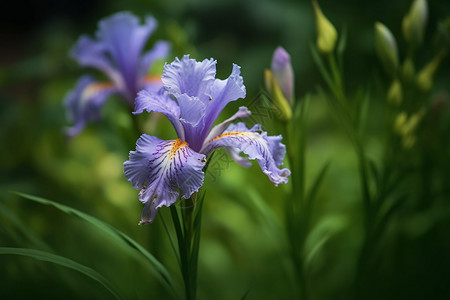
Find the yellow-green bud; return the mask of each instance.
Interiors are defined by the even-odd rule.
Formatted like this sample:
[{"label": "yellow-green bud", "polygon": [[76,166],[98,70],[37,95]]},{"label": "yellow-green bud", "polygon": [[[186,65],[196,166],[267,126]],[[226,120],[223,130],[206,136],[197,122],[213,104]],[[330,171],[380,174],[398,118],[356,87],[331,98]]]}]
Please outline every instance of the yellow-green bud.
[{"label": "yellow-green bud", "polygon": [[402,135],[403,133],[403,128],[406,123],[408,118],[406,112],[401,112],[396,118],[394,124],[394,130],[397,134]]},{"label": "yellow-green bud", "polygon": [[421,110],[420,110],[416,113],[410,116],[410,117],[407,122],[403,125],[402,132],[402,133],[404,136],[411,135],[413,134],[422,118],[425,112],[422,108]]},{"label": "yellow-green bud", "polygon": [[375,41],[376,49],[377,53],[387,72],[394,77],[398,67],[399,62],[398,57],[398,52],[396,40],[390,30],[383,24],[379,22],[375,22]]},{"label": "yellow-green bud", "polygon": [[415,0],[412,4],[410,9],[407,15],[403,19],[402,24],[402,28],[404,36],[407,42],[411,43],[413,45],[417,45],[421,43],[423,39],[424,34],[427,20],[428,16],[428,8],[426,0]]},{"label": "yellow-green bud", "polygon": [[387,96],[388,102],[393,105],[398,106],[401,104],[403,96],[402,87],[402,86],[399,80],[397,79],[393,81],[388,91]]},{"label": "yellow-green bud", "polygon": [[315,13],[316,18],[317,36],[317,46],[319,51],[324,54],[328,54],[334,51],[336,44],[338,36],[337,32],[335,28],[329,20],[325,17],[320,8],[316,0],[312,2]]},{"label": "yellow-green bud", "polygon": [[415,74],[415,68],[414,63],[411,58],[407,58],[404,62],[402,68],[402,74],[405,81],[412,82],[414,78]]},{"label": "yellow-green bud", "polygon": [[416,113],[412,115],[408,118],[405,112],[400,113],[397,117],[394,123],[394,131],[401,137],[402,145],[405,149],[409,149],[414,145],[416,141],[416,137],[415,132],[417,127],[422,118],[425,113],[426,112],[422,109]]},{"label": "yellow-green bud", "polygon": [[445,56],[447,51],[443,50],[417,74],[417,84],[421,90],[426,91],[428,91],[432,88],[434,75],[442,60]]},{"label": "yellow-green bud", "polygon": [[270,70],[266,69],[264,74],[266,87],[272,97],[273,103],[277,110],[280,114],[279,116],[281,120],[286,121],[290,120],[292,117],[292,109],[287,100],[284,96],[278,84]]}]

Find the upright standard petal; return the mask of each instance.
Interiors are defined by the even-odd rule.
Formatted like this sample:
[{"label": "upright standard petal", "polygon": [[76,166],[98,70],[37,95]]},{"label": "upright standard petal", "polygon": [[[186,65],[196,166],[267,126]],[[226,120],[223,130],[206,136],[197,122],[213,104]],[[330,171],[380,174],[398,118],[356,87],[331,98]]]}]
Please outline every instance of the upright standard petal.
[{"label": "upright standard petal", "polygon": [[99,29],[97,33],[98,40],[102,42],[113,59],[117,67],[122,75],[128,92],[132,95],[137,92],[138,73],[141,53],[147,40],[156,27],[156,20],[152,17],[147,17],[144,25],[139,25],[139,19],[130,13],[124,12],[119,12],[103,20],[99,24]]},{"label": "upright standard petal", "polygon": [[205,120],[205,125],[203,131],[201,135],[204,140],[212,127],[217,118],[222,111],[229,102],[234,101],[240,98],[244,98],[246,94],[246,90],[244,85],[242,76],[240,74],[240,68],[237,64],[233,64],[233,69],[231,75],[226,80],[222,80],[216,79],[211,87],[211,100],[208,104],[206,111]]},{"label": "upright standard petal", "polygon": [[160,59],[164,59],[169,53],[171,48],[169,43],[165,41],[159,41],[155,43],[154,47],[143,55],[140,61],[139,65],[138,76],[142,78],[143,77],[147,74],[152,63],[156,60]]},{"label": "upright standard petal", "polygon": [[120,74],[117,70],[113,61],[111,61],[111,57],[107,56],[108,48],[104,43],[96,41],[89,37],[82,35],[78,40],[78,41],[70,53],[73,58],[78,61],[79,64],[83,66],[95,68],[103,72],[115,83],[118,88],[125,88],[125,83]]},{"label": "upright standard petal", "polygon": [[163,89],[161,89],[157,92],[147,90],[143,90],[139,92],[135,100],[135,110],[132,114],[141,114],[144,110],[148,112],[152,111],[164,114],[171,122],[175,129],[179,138],[184,140],[184,130],[180,121],[180,109],[177,103],[173,100],[165,93]]},{"label": "upright standard petal", "polygon": [[206,143],[201,152],[207,155],[219,147],[231,147],[236,148],[248,155],[248,158],[252,160],[256,158],[262,170],[276,186],[281,183],[287,183],[290,172],[288,169],[279,169],[286,151],[285,146],[280,141],[282,137],[275,137],[267,136],[267,133],[261,130],[260,125],[256,125],[248,130],[244,123],[240,122],[240,123],[230,125],[224,133],[215,137]]},{"label": "upright standard petal", "polygon": [[177,57],[171,64],[166,64],[162,76],[162,80],[167,92],[176,96],[180,94],[185,94],[196,97],[206,103],[210,100],[210,88],[215,78],[216,70],[216,61],[212,59],[206,59],[201,62],[198,62],[194,59],[190,59],[189,55],[185,55],[180,61]]},{"label": "upright standard petal", "polygon": [[180,139],[168,141],[144,134],[140,138],[137,143],[136,151],[130,151],[130,159],[124,163],[124,171],[127,178],[133,185],[137,189],[141,189],[139,196],[140,201],[145,204],[139,225],[152,223],[160,206],[169,206],[175,202],[179,195],[178,189],[184,199],[188,198],[202,186],[204,178],[204,174],[202,170],[206,162],[206,156],[192,150],[186,142],[182,142]]},{"label": "upright standard petal", "polygon": [[89,76],[85,76],[80,78],[75,87],[66,97],[64,101],[66,107],[70,118],[75,122],[73,126],[67,129],[67,135],[72,136],[77,135],[85,126],[88,122],[96,120],[100,118],[100,109],[105,101],[113,93],[119,92],[118,91],[114,84],[109,82],[98,82]]}]

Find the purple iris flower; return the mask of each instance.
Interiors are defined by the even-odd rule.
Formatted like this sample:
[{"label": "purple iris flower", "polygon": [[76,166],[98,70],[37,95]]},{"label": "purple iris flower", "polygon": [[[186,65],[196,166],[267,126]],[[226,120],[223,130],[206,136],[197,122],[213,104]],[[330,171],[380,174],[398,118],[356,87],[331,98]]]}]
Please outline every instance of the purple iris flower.
[{"label": "purple iris flower", "polygon": [[146,17],[144,25],[140,25],[139,19],[130,13],[120,12],[104,19],[99,22],[99,28],[94,39],[88,36],[81,36],[70,54],[80,65],[97,69],[106,75],[110,81],[97,81],[90,76],[84,76],[80,78],[75,87],[65,98],[65,103],[70,117],[75,124],[66,131],[69,136],[73,136],[79,133],[85,126],[89,122],[100,118],[100,109],[110,95],[117,94],[127,102],[132,110],[134,103],[134,99],[138,91],[144,88],[158,90],[162,85],[160,78],[155,76],[147,76],[148,69],[154,60],[165,58],[170,50],[169,44],[164,41],[157,42],[151,51],[143,53],[144,46],[157,25],[156,20],[152,17]]},{"label": "purple iris flower", "polygon": [[169,206],[174,203],[181,193],[182,198],[187,199],[203,185],[204,175],[203,168],[206,162],[206,157],[219,147],[224,147],[238,163],[246,167],[250,164],[245,158],[239,155],[241,152],[247,155],[248,159],[257,160],[262,170],[276,186],[281,183],[286,183],[290,174],[289,169],[280,169],[287,148],[281,142],[282,136],[268,136],[266,132],[262,131],[260,125],[256,125],[249,129],[244,123],[230,124],[234,120],[250,116],[250,111],[245,107],[241,107],[232,117],[213,127],[214,123],[221,112],[229,102],[245,97],[246,92],[239,66],[234,65],[231,75],[225,80],[215,79],[216,61],[211,59],[198,62],[186,55],[180,61],[177,57],[173,63],[165,65],[162,77],[163,87],[160,91],[146,90],[139,92],[135,102],[135,115],[144,111],[162,113],[172,122],[179,139],[167,141],[143,133],[137,142],[136,151],[131,151],[129,160],[124,163],[125,177],[140,191],[139,200],[145,204],[139,224],[152,223],[159,208],[164,205]]}]

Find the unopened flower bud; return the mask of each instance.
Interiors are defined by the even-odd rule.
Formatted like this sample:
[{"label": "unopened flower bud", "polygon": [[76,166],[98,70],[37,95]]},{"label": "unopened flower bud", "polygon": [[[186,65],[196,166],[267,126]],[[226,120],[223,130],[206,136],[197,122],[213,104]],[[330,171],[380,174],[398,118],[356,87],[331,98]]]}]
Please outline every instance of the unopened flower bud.
[{"label": "unopened flower bud", "polygon": [[397,117],[394,123],[394,129],[397,134],[401,137],[402,145],[405,149],[410,149],[415,143],[417,138],[415,132],[419,124],[425,113],[426,112],[422,109],[416,113],[412,115],[408,118],[405,112],[400,113]]},{"label": "unopened flower bud", "polygon": [[414,0],[408,13],[403,19],[402,24],[402,28],[404,36],[406,41],[414,45],[418,45],[422,42],[425,30],[427,20],[428,16],[428,8],[426,0]]},{"label": "unopened flower bud", "polygon": [[291,63],[290,56],[287,52],[283,47],[279,46],[275,51],[273,55],[271,66],[271,70],[274,77],[283,95],[291,105],[293,100],[294,94],[294,74],[293,69]]},{"label": "unopened flower bud", "polygon": [[438,55],[421,70],[417,75],[417,84],[421,90],[425,91],[429,91],[432,88],[434,75],[442,60],[446,54],[446,51],[441,51]]},{"label": "unopened flower bud", "polygon": [[425,113],[426,112],[422,109],[416,113],[411,115],[407,122],[403,125],[402,132],[404,136],[411,135],[412,135],[418,126],[421,120]]},{"label": "unopened flower bud", "polygon": [[396,118],[394,122],[394,130],[397,134],[402,135],[403,128],[406,123],[408,118],[406,112],[401,112]]},{"label": "unopened flower bud", "polygon": [[388,102],[393,105],[398,106],[401,104],[403,96],[402,87],[402,86],[399,80],[397,79],[393,81],[388,91],[387,96]]},{"label": "unopened flower bud", "polygon": [[404,80],[408,82],[412,82],[414,80],[415,72],[415,68],[414,63],[411,58],[407,58],[404,62],[402,66],[402,73]]},{"label": "unopened flower bud", "polygon": [[338,36],[337,32],[335,28],[329,20],[325,17],[320,8],[317,1],[313,0],[313,5],[316,17],[317,37],[317,46],[319,51],[324,54],[328,54],[334,51]]},{"label": "unopened flower bud", "polygon": [[379,22],[375,22],[375,41],[376,49],[377,53],[387,72],[393,76],[395,76],[399,63],[398,58],[398,53],[397,44],[395,39],[390,30],[383,24]]},{"label": "unopened flower bud", "polygon": [[279,118],[284,121],[290,120],[292,116],[292,111],[291,107],[286,99],[283,94],[280,88],[271,71],[266,69],[264,74],[265,76],[265,81],[266,87],[272,97],[273,104],[279,113]]}]

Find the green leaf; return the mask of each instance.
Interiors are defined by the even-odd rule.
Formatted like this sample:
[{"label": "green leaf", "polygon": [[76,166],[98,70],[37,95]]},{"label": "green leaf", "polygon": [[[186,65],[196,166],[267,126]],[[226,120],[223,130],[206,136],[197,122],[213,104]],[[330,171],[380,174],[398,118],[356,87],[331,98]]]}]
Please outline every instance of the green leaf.
[{"label": "green leaf", "polygon": [[322,168],[317,176],[314,181],[310,189],[306,199],[307,203],[310,205],[312,204],[314,200],[317,195],[319,189],[328,170],[331,163],[327,162]]},{"label": "green leaf", "polygon": [[367,123],[367,118],[370,102],[370,91],[367,91],[363,97],[357,97],[362,99],[362,100],[359,106],[359,117],[357,125],[359,136],[362,137]]},{"label": "green leaf", "polygon": [[327,70],[322,59],[320,55],[313,44],[310,44],[310,48],[313,59],[325,81],[329,87],[332,91],[335,91],[336,89],[335,85],[331,76]]},{"label": "green leaf", "polygon": [[343,55],[346,48],[347,42],[347,29],[345,26],[342,30],[340,39],[339,40],[337,47],[337,55],[339,66],[341,69],[342,71],[343,67]]},{"label": "green leaf", "polygon": [[[7,219],[18,229],[19,229],[22,235],[35,246],[39,248],[49,250],[50,248],[42,239],[31,231],[19,220],[15,214],[4,205],[0,202],[0,214],[3,220]],[[23,238],[9,226],[5,226],[5,229],[9,231],[9,235],[17,241],[22,244],[24,243]]]},{"label": "green leaf", "polygon": [[177,295],[175,285],[168,271],[156,258],[137,242],[124,233],[100,220],[87,214],[70,207],[39,197],[18,192],[11,192],[26,199],[45,205],[53,206],[55,208],[69,215],[73,215],[85,221],[91,225],[99,229],[113,238],[117,242],[127,245],[132,249],[136,250],[145,257],[147,262],[149,262],[153,268],[151,269],[162,283],[175,295]]},{"label": "green leaf", "polygon": [[102,285],[117,299],[124,299],[116,291],[113,285],[104,277],[100,274],[94,270],[88,267],[78,263],[70,259],[60,256],[44,251],[33,249],[20,248],[0,247],[0,254],[9,255],[17,255],[30,257],[39,260],[53,263],[79,272],[96,281]]},{"label": "green leaf", "polygon": [[240,300],[244,300],[247,299],[248,296],[250,292],[250,288],[249,290],[247,290],[244,294],[240,299]]}]

